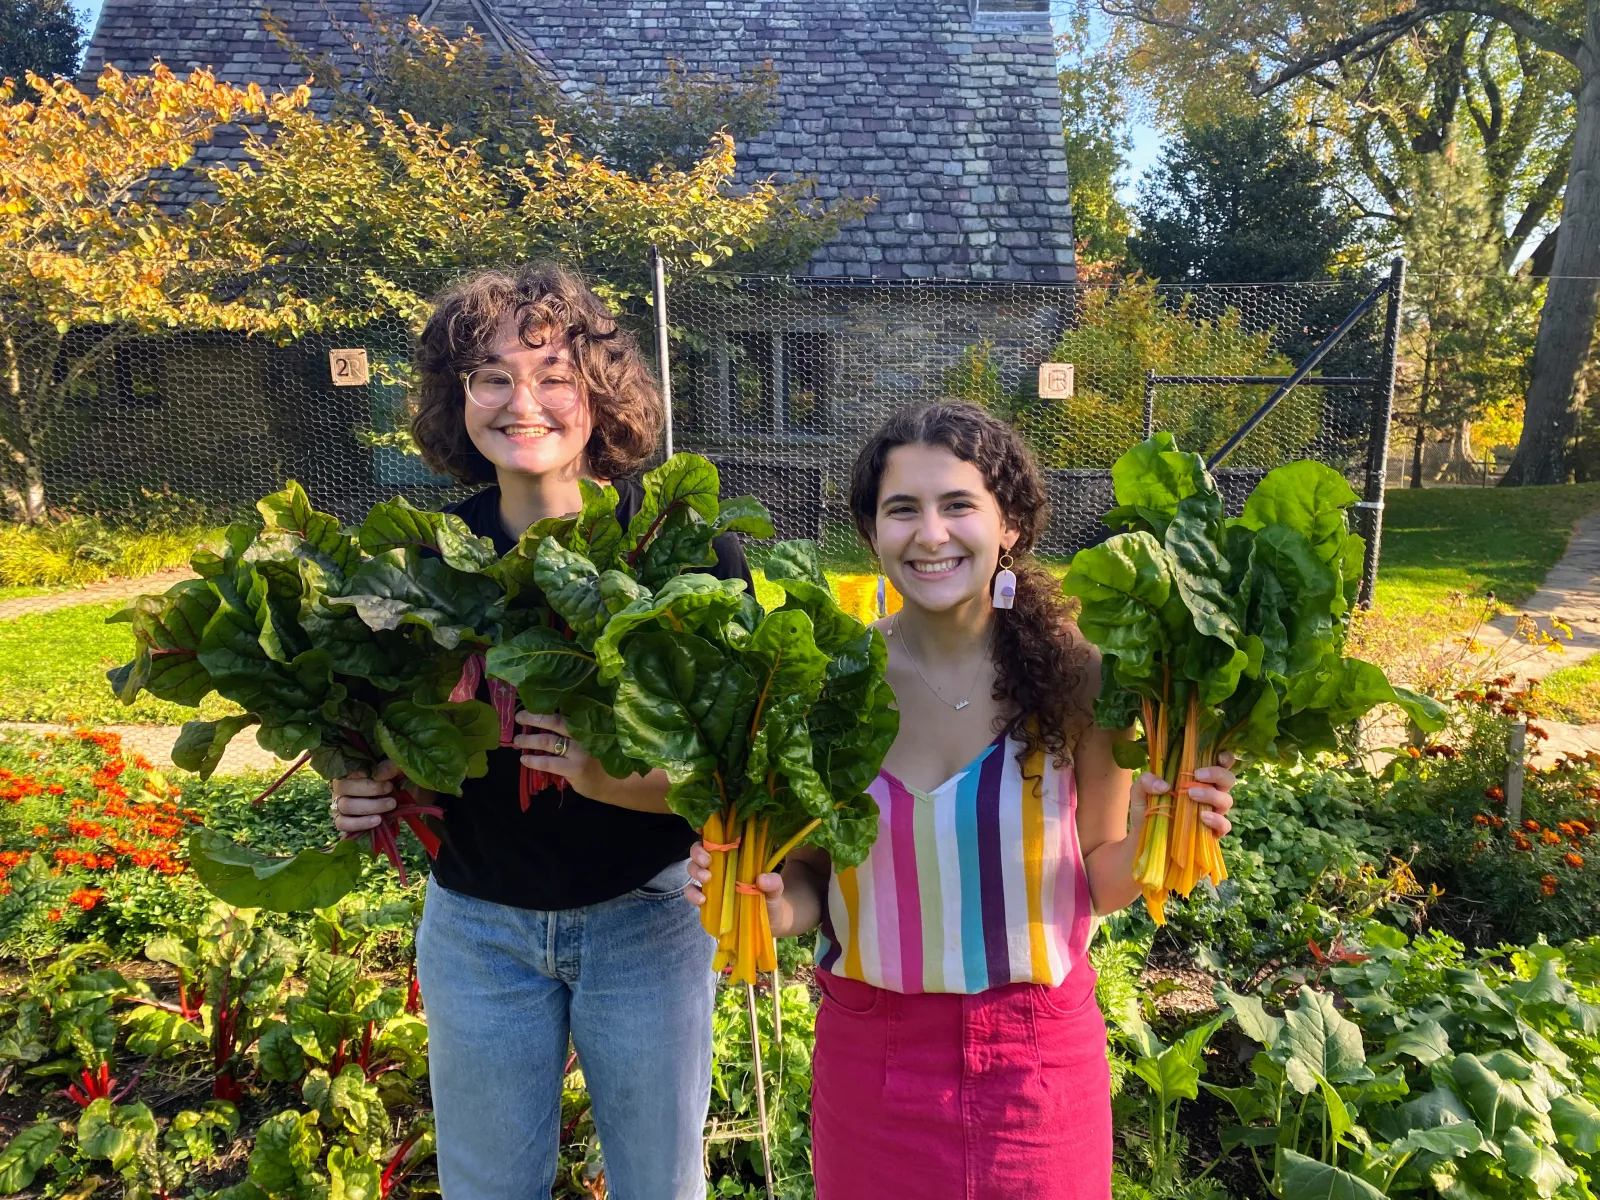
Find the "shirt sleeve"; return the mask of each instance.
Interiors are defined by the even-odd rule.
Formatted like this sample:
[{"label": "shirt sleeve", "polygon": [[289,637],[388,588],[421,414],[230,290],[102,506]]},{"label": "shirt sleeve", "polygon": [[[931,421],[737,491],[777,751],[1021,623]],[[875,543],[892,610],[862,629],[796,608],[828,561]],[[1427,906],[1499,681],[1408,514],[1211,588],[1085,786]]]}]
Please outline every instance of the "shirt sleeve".
[{"label": "shirt sleeve", "polygon": [[726,533],[713,540],[713,548],[717,558],[717,562],[711,573],[717,578],[728,579],[743,579],[754,595],[754,585],[752,576],[738,533]]}]

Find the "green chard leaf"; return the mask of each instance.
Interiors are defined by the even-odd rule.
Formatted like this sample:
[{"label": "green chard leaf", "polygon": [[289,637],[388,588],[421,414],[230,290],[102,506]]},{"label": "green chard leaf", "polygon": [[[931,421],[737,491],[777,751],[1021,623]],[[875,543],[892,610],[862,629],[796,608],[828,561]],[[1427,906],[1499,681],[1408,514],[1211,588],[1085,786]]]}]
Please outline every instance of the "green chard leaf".
[{"label": "green chard leaf", "polygon": [[331,906],[355,888],[361,879],[365,858],[360,840],[343,840],[329,850],[309,849],[287,858],[274,858],[257,853],[212,830],[197,827],[190,836],[188,847],[191,868],[207,890],[228,904],[242,908],[260,908],[278,912],[298,912]]}]

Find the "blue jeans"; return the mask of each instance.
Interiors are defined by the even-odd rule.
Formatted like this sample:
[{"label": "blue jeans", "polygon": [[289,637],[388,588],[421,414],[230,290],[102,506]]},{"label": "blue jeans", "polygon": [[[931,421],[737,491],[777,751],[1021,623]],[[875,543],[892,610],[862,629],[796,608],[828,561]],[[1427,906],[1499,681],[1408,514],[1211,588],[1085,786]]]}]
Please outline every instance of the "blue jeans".
[{"label": "blue jeans", "polygon": [[609,1193],[616,1200],[704,1200],[702,1137],[709,1102],[714,940],[703,931],[697,911],[682,898],[688,882],[686,863],[677,863],[635,891],[601,904],[561,911],[524,910],[467,897],[429,881],[423,918],[417,938],[417,968],[429,1029],[431,1086],[437,1124],[438,1164],[444,1200],[548,1200],[557,1167],[562,1077],[570,1038],[581,1063],[603,1152]]}]

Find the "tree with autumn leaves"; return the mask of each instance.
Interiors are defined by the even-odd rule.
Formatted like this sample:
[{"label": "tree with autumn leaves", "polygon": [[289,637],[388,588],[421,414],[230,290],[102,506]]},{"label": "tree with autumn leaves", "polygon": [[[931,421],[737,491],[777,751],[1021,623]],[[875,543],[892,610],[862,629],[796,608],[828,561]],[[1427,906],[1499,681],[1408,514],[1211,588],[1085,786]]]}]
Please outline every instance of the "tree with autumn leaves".
[{"label": "tree with autumn leaves", "polygon": [[259,87],[233,88],[200,71],[183,80],[161,66],[145,76],[127,76],[108,68],[95,95],[86,95],[63,79],[26,78],[36,100],[15,100],[9,85],[0,90],[0,493],[13,516],[33,523],[46,517],[47,502],[42,465],[54,429],[70,396],[117,346],[131,338],[179,326],[269,334],[289,315],[254,291],[223,296],[216,285],[259,266],[264,256],[242,239],[213,239],[195,213],[171,213],[160,207],[157,182],[160,173],[182,168],[219,128],[244,118],[274,121],[305,107],[307,90],[267,95]]},{"label": "tree with autumn leaves", "polygon": [[[801,190],[763,182],[736,187],[733,138],[715,133],[697,161],[630,173],[582,151],[551,117],[539,117],[539,137],[519,159],[485,152],[483,139],[372,107],[360,119],[312,112],[309,87],[274,93],[222,84],[204,70],[181,79],[159,63],[145,76],[105,69],[93,93],[29,75],[35,101],[0,93],[0,496],[15,518],[39,522],[49,513],[43,464],[68,399],[121,342],[174,328],[224,330],[279,340],[396,317],[417,324],[448,274],[477,266],[549,257],[584,269],[615,303],[635,303],[647,292],[650,248],[658,247],[678,280],[750,263],[801,262],[864,204],[814,205]],[[229,124],[245,127],[248,163],[205,171],[214,195],[185,209],[163,202],[163,182],[190,163],[197,149]]]}]

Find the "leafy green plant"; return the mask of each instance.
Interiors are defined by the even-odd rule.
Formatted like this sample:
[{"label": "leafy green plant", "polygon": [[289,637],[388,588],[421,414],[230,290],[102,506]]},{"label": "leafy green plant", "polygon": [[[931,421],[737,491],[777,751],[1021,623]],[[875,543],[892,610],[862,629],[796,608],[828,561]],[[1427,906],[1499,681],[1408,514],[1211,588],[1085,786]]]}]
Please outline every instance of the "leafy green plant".
[{"label": "leafy green plant", "polygon": [[[1600,1113],[1587,1093],[1600,1010],[1586,995],[1595,996],[1594,949],[1586,944],[1567,954],[1542,944],[1513,954],[1509,971],[1484,960],[1470,965],[1458,944],[1436,935],[1411,942],[1389,926],[1370,921],[1362,929],[1360,952],[1348,951],[1327,976],[1344,994],[1349,1008],[1340,1008],[1331,994],[1301,986],[1295,1004],[1278,1017],[1257,998],[1218,988],[1218,1000],[1262,1051],[1252,1059],[1249,1087],[1207,1087],[1231,1105],[1242,1124],[1222,1133],[1224,1144],[1245,1146],[1273,1195],[1333,1194],[1364,1198],[1430,1188],[1445,1196],[1542,1197],[1588,1194],[1572,1190],[1593,1173],[1592,1155],[1600,1148]],[[1363,1034],[1382,1041],[1383,1049],[1369,1054]],[[1565,976],[1569,967],[1585,981],[1576,985]]]},{"label": "leafy green plant", "polygon": [[1122,1012],[1117,1023],[1119,1034],[1134,1056],[1129,1069],[1146,1087],[1147,1136],[1142,1147],[1150,1169],[1151,1190],[1157,1194],[1171,1193],[1182,1180],[1186,1143],[1178,1127],[1178,1111],[1183,1102],[1196,1100],[1204,1067],[1203,1052],[1224,1021],[1221,1016],[1189,1029],[1170,1044],[1163,1042],[1143,1019],[1134,1013]]},{"label": "leafy green plant", "polygon": [[[247,1054],[276,1027],[274,1017],[286,979],[298,956],[292,944],[278,932],[257,926],[254,912],[237,910],[216,903],[200,927],[184,935],[154,940],[145,950],[149,960],[171,964],[180,976],[178,1004],[144,1001],[151,1014],[135,1017],[135,1029],[149,1053],[164,1053],[168,1047],[203,1041],[208,1047],[214,1098],[236,1103],[242,1098],[241,1080],[250,1070]],[[263,1070],[271,1076],[270,1060],[263,1060]]]},{"label": "leafy green plant", "polygon": [[1364,553],[1363,539],[1349,532],[1346,511],[1357,499],[1342,475],[1306,460],[1272,470],[1252,492],[1239,519],[1225,520],[1221,495],[1199,455],[1179,453],[1171,434],[1159,433],[1119,458],[1112,471],[1117,506],[1104,517],[1108,525],[1130,530],[1075,555],[1062,588],[1080,601],[1078,626],[1103,654],[1103,683],[1095,714],[1100,724],[1123,730],[1139,719],[1143,738],[1119,746],[1119,761],[1130,768],[1145,765],[1173,785],[1171,799],[1148,806],[1135,867],[1151,917],[1160,924],[1168,892],[1187,895],[1202,876],[1220,884],[1226,872],[1214,837],[1198,819],[1198,806],[1186,794],[1196,769],[1210,764],[1225,750],[1240,750],[1263,759],[1293,759],[1304,752],[1337,748],[1336,730],[1380,704],[1398,704],[1420,727],[1438,729],[1443,712],[1433,700],[1392,686],[1379,667],[1342,654]]},{"label": "leafy green plant", "polygon": [[[684,573],[715,565],[714,539],[732,531],[766,539],[774,533],[768,513],[750,496],[721,500],[719,473],[709,459],[680,453],[642,477],[642,504],[624,529],[616,515],[619,496],[615,488],[580,479],[583,503],[579,514],[536,521],[498,568],[507,592],[506,638],[488,653],[485,668],[491,679],[516,688],[525,709],[563,714],[575,737],[617,777],[645,772],[649,766],[624,751],[618,741],[614,714],[617,671],[595,668],[590,656],[610,619],[650,596]],[[553,780],[523,769],[522,804],[526,809],[532,793]]]},{"label": "leafy green plant", "polygon": [[[473,537],[459,517],[418,511],[401,499],[374,506],[358,530],[348,533],[334,517],[314,510],[300,485],[292,483],[257,504],[264,527],[232,524],[215,547],[198,550],[190,562],[201,578],[178,583],[161,597],[140,597],[114,618],[132,623],[138,654],[107,677],[120,699],[129,704],[143,691],[174,703],[197,705],[213,690],[241,707],[245,715],[187,723],[172,751],[175,763],[209,777],[234,735],[255,724],[259,743],[282,758],[310,762],[329,779],[389,757],[417,787],[459,795],[463,778],[486,772],[485,751],[500,745],[498,718],[486,703],[447,700],[465,661],[501,615],[502,588],[488,572],[497,562],[490,542]],[[348,846],[274,862],[203,829],[191,837],[191,862],[207,889],[230,903],[288,911],[327,906],[352,888],[360,875],[360,861]],[[395,834],[403,820],[433,853],[438,840],[422,819],[440,813],[403,792],[402,802],[371,835],[372,849],[386,853],[404,877]]]},{"label": "leafy green plant", "polygon": [[818,845],[841,867],[862,862],[876,835],[876,806],[866,792],[898,730],[898,713],[884,675],[887,653],[882,635],[839,609],[820,570],[814,542],[787,542],[773,549],[765,574],[787,594],[783,607],[767,615],[741,590],[702,576],[683,576],[613,617],[596,643],[597,672],[621,675],[616,708],[619,738],[630,753],[667,771],[671,784],[666,801],[715,845],[702,921],[720,941],[716,966],[731,965],[735,979],[751,984],[757,971],[776,967],[776,953],[760,897],[742,889],[803,842]]}]

